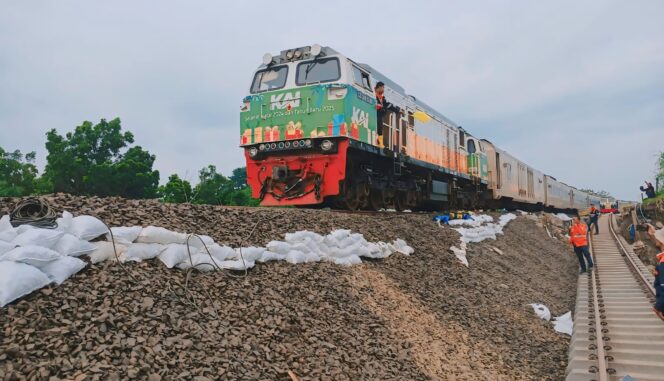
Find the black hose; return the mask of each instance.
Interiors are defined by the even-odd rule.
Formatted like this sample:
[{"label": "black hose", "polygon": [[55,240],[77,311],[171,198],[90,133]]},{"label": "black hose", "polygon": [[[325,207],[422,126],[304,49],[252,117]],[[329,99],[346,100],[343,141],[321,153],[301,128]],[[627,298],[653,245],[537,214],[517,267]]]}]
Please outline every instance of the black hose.
[{"label": "black hose", "polygon": [[57,227],[57,223],[56,220],[57,216],[55,212],[46,201],[36,198],[28,198],[17,203],[10,215],[10,221],[13,227],[15,227],[26,224],[41,228],[53,229]]}]

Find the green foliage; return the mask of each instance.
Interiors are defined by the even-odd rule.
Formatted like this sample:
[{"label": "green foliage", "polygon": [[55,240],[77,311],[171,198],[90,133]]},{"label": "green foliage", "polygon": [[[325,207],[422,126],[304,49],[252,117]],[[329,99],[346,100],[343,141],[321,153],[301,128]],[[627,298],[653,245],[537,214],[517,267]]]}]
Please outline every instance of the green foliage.
[{"label": "green foliage", "polygon": [[46,146],[48,153],[44,177],[52,186],[53,191],[81,195],[120,196],[130,198],[156,198],[160,173],[152,168],[156,157],[139,146],[128,148],[124,154],[120,151],[135,141],[132,132],[122,132],[120,119],[116,118],[108,122],[104,119],[95,125],[88,121],[77,127],[73,133],[69,132],[63,137],[54,130],[48,131]]},{"label": "green foliage", "polygon": [[259,200],[251,198],[251,189],[247,186],[246,179],[246,168],[238,168],[234,170],[232,176],[229,178],[218,172],[216,166],[210,165],[199,171],[199,182],[193,189],[188,181],[182,179],[176,174],[171,175],[167,184],[159,188],[159,196],[164,202],[175,203],[191,202],[197,204],[224,205],[251,206],[258,206]]},{"label": "green foliage", "polygon": [[9,153],[0,147],[0,196],[9,197],[15,197],[29,195],[35,193],[35,182],[38,172],[34,164],[35,156],[35,152],[30,152],[24,155],[18,150]]},{"label": "green foliage", "polygon": [[172,174],[169,178],[168,182],[163,186],[159,186],[159,196],[164,202],[171,203],[181,203],[190,202],[192,198],[192,188],[189,182],[180,178],[177,174]]},{"label": "green foliage", "polygon": [[579,189],[583,192],[603,198],[610,198],[612,197],[609,192],[605,191],[606,190],[595,191],[591,189]]},{"label": "green foliage", "polygon": [[659,156],[658,161],[658,166],[656,178],[657,182],[661,184],[664,183],[664,151],[662,151]]}]

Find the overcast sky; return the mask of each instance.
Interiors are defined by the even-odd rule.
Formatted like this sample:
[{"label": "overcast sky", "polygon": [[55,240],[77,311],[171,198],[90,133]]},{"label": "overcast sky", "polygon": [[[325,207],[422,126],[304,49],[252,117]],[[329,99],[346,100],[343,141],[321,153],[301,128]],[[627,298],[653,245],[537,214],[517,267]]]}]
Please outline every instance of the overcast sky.
[{"label": "overcast sky", "polygon": [[225,174],[245,163],[239,147],[239,107],[263,54],[315,43],[333,47],[356,61],[368,63],[475,135],[490,140],[536,168],[575,186],[606,190],[623,199],[639,199],[638,185],[654,176],[657,151],[664,150],[664,1],[477,1],[453,2],[434,1],[326,2],[289,0],[240,2],[210,1],[13,1],[0,4],[0,146],[7,150],[37,151],[39,168],[45,163],[45,132],[53,127],[63,134],[86,120],[121,118],[123,128],[134,132],[137,143],[156,155],[163,182],[172,172],[194,180],[199,169],[213,163]]}]

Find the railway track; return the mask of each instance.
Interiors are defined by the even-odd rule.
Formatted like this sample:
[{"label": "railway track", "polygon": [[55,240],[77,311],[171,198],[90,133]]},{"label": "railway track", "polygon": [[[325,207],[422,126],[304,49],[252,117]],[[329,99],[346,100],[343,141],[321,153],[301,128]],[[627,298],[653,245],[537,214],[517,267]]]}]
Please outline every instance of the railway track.
[{"label": "railway track", "polygon": [[590,244],[596,269],[587,275],[579,275],[573,335],[571,339],[566,381],[584,380],[611,381],[622,380],[626,376],[631,376],[631,380],[664,380],[664,323],[651,311],[654,298],[653,277],[637,256],[620,236],[616,232],[616,225],[613,215],[605,215],[600,218],[600,234],[591,236]]}]

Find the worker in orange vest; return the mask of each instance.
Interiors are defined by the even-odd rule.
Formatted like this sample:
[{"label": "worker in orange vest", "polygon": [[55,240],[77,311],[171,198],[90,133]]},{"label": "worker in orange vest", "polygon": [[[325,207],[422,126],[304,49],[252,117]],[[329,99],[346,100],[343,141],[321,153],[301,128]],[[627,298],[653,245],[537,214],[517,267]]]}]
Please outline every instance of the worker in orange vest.
[{"label": "worker in orange vest", "polygon": [[655,279],[654,283],[654,287],[656,292],[656,301],[654,305],[654,310],[657,315],[660,319],[664,320],[664,251],[656,255],[657,257],[658,263],[654,270]]},{"label": "worker in orange vest", "polygon": [[570,229],[569,234],[570,238],[569,241],[572,245],[575,253],[579,261],[581,269],[580,274],[586,273],[586,260],[588,264],[588,271],[592,270],[593,264],[591,256],[588,247],[588,228],[586,224],[582,223],[579,217],[573,217],[573,224]]},{"label": "worker in orange vest", "polygon": [[598,222],[600,214],[600,211],[596,208],[594,204],[591,204],[591,208],[589,213],[589,217],[588,228],[590,231],[594,223],[595,231],[595,235],[599,234]]}]

